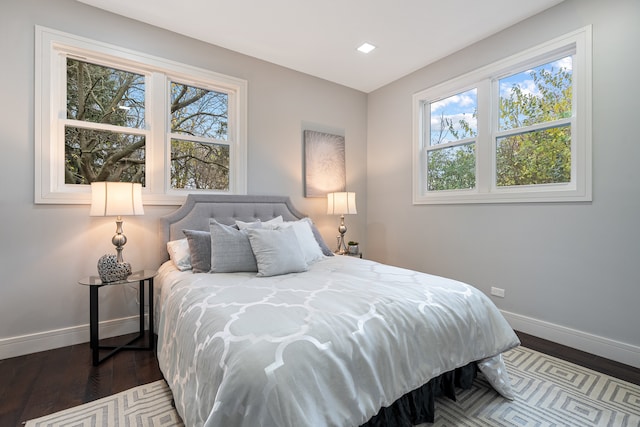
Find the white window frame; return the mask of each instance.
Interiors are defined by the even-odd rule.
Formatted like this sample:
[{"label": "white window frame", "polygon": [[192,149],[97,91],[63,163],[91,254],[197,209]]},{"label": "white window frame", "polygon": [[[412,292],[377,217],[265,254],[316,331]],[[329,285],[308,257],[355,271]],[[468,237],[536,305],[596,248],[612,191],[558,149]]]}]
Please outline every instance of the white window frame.
[{"label": "white window frame", "polygon": [[[66,58],[71,57],[106,66],[134,72],[145,75],[145,128],[134,132],[145,135],[146,143],[146,180],[143,192],[143,202],[147,204],[176,205],[183,203],[187,193],[200,192],[234,194],[247,194],[247,81],[241,79],[104,43],[42,27],[36,25],[35,92],[35,203],[50,204],[90,204],[90,185],[64,184],[64,126],[66,122]],[[230,148],[229,191],[174,189],[170,188],[170,152],[169,84],[170,80],[228,94],[228,137],[226,141]]]},{"label": "white window frame", "polygon": [[[505,59],[414,94],[412,98],[413,120],[413,204],[507,203],[534,202],[583,202],[592,200],[592,154],[591,101],[592,97],[591,56],[591,25],[537,46]],[[503,187],[496,186],[496,138],[506,133],[498,131],[497,117],[498,105],[498,79],[520,72],[527,68],[548,62],[571,54],[573,58],[572,65],[573,106],[572,116],[568,121],[571,126],[571,179],[569,183]],[[436,191],[426,191],[426,148],[429,144],[428,113],[427,109],[431,103],[475,87],[478,91],[477,96],[478,103],[476,149],[476,187],[471,189]],[[551,123],[546,123],[538,127],[547,128]]]}]

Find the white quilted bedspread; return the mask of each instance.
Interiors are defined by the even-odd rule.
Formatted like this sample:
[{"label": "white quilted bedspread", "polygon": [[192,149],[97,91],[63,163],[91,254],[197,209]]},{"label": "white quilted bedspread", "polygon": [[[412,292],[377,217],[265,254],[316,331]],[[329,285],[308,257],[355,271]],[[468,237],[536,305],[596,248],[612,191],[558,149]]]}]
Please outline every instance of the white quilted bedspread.
[{"label": "white quilted bedspread", "polygon": [[492,302],[482,293],[469,285],[449,279],[344,256],[327,257],[312,265],[308,272],[264,278],[251,273],[215,274],[198,274],[177,271],[170,262],[163,264],[155,283],[161,286],[158,355],[161,369],[174,395],[177,410],[187,426],[227,427],[292,426],[359,426],[403,395],[442,373],[472,362],[487,359],[480,366],[495,387],[505,395],[509,393],[509,379],[499,354],[519,344],[517,337]]}]

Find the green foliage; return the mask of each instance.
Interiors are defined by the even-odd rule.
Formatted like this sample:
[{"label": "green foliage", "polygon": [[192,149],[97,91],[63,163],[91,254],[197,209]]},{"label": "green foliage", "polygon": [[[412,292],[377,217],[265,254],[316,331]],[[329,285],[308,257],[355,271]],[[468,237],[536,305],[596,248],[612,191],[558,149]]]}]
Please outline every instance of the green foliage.
[{"label": "green foliage", "polygon": [[[518,134],[498,139],[496,148],[497,186],[529,185],[570,182],[571,168],[571,135],[569,126],[561,126]],[[525,92],[521,87],[514,85],[509,93],[509,97],[500,97],[500,130],[514,129],[571,117],[572,111],[572,77],[570,72],[562,68],[556,71],[543,69],[529,71],[538,93]]]},{"label": "green foliage", "polygon": [[475,143],[466,145],[435,150],[429,152],[428,157],[428,172],[427,183],[429,191],[466,189],[475,187]]},{"label": "green foliage", "polygon": [[497,185],[502,186],[528,185],[539,184],[562,183],[570,182],[571,168],[570,137],[570,127],[553,128],[542,131],[531,132],[498,139],[496,164],[497,170]]},{"label": "green foliage", "polygon": [[[427,185],[428,191],[464,189],[474,188],[476,179],[475,142],[459,146],[443,148],[429,151],[427,163],[428,168]],[[442,113],[440,117],[440,123],[437,140],[432,141],[432,145],[439,145],[451,134],[453,140],[460,140],[477,136],[477,132],[464,117],[456,123]],[[477,110],[473,112],[472,118],[476,118]]]},{"label": "green foliage", "polygon": [[[543,124],[572,117],[572,77],[571,70],[547,68],[543,66],[526,72],[533,83],[533,90],[526,90],[518,84],[513,84],[499,100],[499,130],[504,131],[514,130],[513,134],[500,138],[496,142],[496,177],[498,186],[513,186],[571,182],[571,130],[568,124],[550,124],[547,128]],[[449,190],[475,188],[475,141],[462,145],[428,150],[427,167],[427,191]],[[439,126],[432,135],[431,147],[445,142],[477,137],[476,131],[464,117],[457,122],[443,114],[439,118]],[[542,128],[517,132],[520,128],[541,124]],[[478,114],[474,110],[473,119]]]}]

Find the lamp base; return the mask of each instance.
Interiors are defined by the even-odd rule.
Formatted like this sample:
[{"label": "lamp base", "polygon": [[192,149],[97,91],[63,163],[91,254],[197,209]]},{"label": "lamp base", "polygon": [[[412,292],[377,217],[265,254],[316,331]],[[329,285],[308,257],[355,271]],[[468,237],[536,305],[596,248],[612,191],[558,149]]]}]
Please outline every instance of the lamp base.
[{"label": "lamp base", "polygon": [[347,228],[344,223],[344,215],[341,215],[341,222],[339,227],[338,230],[340,234],[337,238],[338,247],[335,253],[341,255],[348,253],[348,250],[346,246],[344,236],[347,230]]},{"label": "lamp base", "polygon": [[340,255],[344,255],[348,253],[348,250],[346,244],[345,245],[344,233],[339,236],[337,236],[337,241],[338,245],[337,249],[335,253]]},{"label": "lamp base", "polygon": [[123,233],[123,226],[122,228],[123,221],[121,217],[122,216],[118,216],[116,220],[116,234],[112,238],[112,244],[116,247],[117,257],[117,263],[124,263],[122,254],[123,246],[126,244],[127,240],[126,236]]}]

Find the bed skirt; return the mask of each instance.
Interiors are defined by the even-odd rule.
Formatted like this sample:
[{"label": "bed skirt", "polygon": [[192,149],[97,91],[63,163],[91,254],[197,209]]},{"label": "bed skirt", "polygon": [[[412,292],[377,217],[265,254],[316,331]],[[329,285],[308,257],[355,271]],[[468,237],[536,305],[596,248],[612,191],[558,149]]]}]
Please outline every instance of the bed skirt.
[{"label": "bed skirt", "polygon": [[406,394],[394,402],[391,406],[382,408],[378,414],[360,427],[411,427],[423,423],[433,423],[435,401],[436,397],[444,396],[456,401],[455,392],[456,388],[466,389],[470,388],[477,374],[477,363],[473,362],[467,365],[445,373],[431,380],[420,388]]}]

